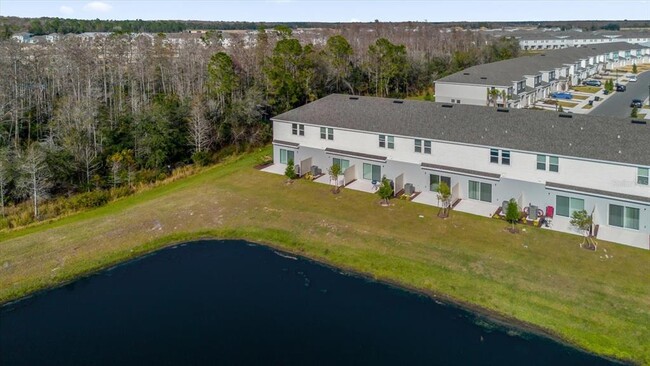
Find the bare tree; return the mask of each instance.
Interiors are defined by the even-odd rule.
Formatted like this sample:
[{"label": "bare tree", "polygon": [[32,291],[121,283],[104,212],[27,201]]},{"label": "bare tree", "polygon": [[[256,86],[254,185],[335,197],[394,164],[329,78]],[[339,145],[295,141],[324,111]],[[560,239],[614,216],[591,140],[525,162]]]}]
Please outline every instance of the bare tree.
[{"label": "bare tree", "polygon": [[212,126],[208,119],[206,117],[206,112],[205,103],[199,98],[195,98],[192,104],[191,109],[188,127],[189,136],[189,141],[192,145],[195,153],[200,153],[205,151],[209,148],[213,141]]},{"label": "bare tree", "polygon": [[5,195],[7,190],[7,186],[11,179],[11,163],[9,159],[8,152],[5,148],[0,151],[0,206],[2,213],[3,218],[6,216],[5,209]]},{"label": "bare tree", "polygon": [[17,189],[24,196],[32,200],[34,211],[34,218],[39,219],[39,211],[38,206],[41,201],[48,198],[51,185],[49,180],[50,174],[49,169],[46,163],[46,154],[38,143],[32,143],[22,154],[19,168],[20,174],[17,184]]}]

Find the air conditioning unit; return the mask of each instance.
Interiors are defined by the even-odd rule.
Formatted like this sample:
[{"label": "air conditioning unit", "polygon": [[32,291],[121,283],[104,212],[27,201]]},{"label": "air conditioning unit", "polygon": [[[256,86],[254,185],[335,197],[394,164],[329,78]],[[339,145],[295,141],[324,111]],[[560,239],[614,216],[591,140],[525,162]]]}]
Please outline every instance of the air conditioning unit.
[{"label": "air conditioning unit", "polygon": [[405,194],[410,196],[411,195],[415,192],[413,184],[410,183],[406,183],[404,186],[404,192]]}]

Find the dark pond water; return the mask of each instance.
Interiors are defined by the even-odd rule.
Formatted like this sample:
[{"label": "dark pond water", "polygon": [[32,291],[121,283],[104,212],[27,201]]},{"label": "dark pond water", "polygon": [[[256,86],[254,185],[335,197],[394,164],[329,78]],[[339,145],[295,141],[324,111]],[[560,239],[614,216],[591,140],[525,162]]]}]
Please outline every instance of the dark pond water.
[{"label": "dark pond water", "polygon": [[170,248],[7,306],[0,309],[0,365],[363,365],[601,365],[609,362],[545,338],[500,327],[455,306],[439,304],[429,298],[340,272],[307,260],[284,257],[265,247],[238,241],[205,241]]}]

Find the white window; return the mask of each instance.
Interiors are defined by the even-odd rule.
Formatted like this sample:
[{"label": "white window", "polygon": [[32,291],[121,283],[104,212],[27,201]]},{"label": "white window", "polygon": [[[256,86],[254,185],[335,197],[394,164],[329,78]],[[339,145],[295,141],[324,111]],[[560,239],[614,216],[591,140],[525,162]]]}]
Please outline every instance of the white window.
[{"label": "white window", "polygon": [[490,149],[490,162],[498,164],[499,160],[499,150],[497,149]]},{"label": "white window", "polygon": [[627,207],[618,205],[610,204],[609,207],[609,225],[614,226],[631,229],[639,230],[640,212],[639,208]]},{"label": "white window", "polygon": [[641,185],[649,185],[649,173],[650,169],[648,168],[638,168],[637,179],[637,183]]},{"label": "white window", "polygon": [[379,136],[379,147],[385,148],[394,149],[394,136],[380,135]]},{"label": "white window", "polygon": [[337,158],[333,158],[333,165],[337,165],[340,167],[342,172],[344,172],[348,167],[349,169],[350,164],[349,160]]},{"label": "white window", "polygon": [[292,126],[292,133],[293,135],[297,135],[304,136],[305,127],[304,124],[299,124],[293,123]]},{"label": "white window", "polygon": [[557,215],[567,217],[571,217],[574,211],[579,211],[584,210],[584,200],[577,198],[572,198],[558,195],[556,198],[556,211]]},{"label": "white window", "polygon": [[490,162],[493,163],[498,164],[499,162],[499,156],[501,159],[501,164],[506,165],[510,165],[510,151],[508,150],[490,149]]},{"label": "white window", "polygon": [[431,141],[415,139],[414,152],[420,153],[431,154]]},{"label": "white window", "polygon": [[321,127],[320,130],[320,138],[322,139],[333,140],[334,138],[333,128],[329,128]]},{"label": "white window", "polygon": [[559,158],[555,156],[537,155],[537,169],[540,170],[547,170],[547,160],[548,162],[548,171],[555,172],[559,172]]},{"label": "white window", "polygon": [[504,165],[510,165],[510,151],[506,150],[501,150],[501,164]]}]

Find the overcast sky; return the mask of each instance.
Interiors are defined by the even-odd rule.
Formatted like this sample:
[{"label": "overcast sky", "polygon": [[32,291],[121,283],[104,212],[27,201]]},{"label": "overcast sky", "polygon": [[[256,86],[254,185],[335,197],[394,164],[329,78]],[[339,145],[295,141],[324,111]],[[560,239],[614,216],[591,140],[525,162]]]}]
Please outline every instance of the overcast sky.
[{"label": "overcast sky", "polygon": [[650,19],[650,0],[568,0],[546,1],[527,0],[494,1],[480,0],[469,1],[427,0],[413,1],[377,0],[373,1],[337,0],[197,0],[174,1],[170,0],[106,0],[102,1],[54,0],[0,0],[0,15],[7,16],[36,17],[46,16],[51,17],[90,19],[153,19],[269,21],[323,21],[327,22],[372,21],[376,19],[383,21],[515,21],[558,20],[641,20]]}]

